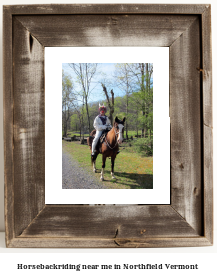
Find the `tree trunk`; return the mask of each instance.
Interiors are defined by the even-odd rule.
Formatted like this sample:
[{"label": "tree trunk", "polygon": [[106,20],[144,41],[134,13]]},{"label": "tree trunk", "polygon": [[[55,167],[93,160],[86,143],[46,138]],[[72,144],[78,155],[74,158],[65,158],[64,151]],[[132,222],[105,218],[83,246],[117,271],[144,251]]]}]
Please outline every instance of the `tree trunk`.
[{"label": "tree trunk", "polygon": [[79,115],[79,120],[80,128],[79,126],[80,134],[80,142],[81,140],[81,134],[82,126],[81,121],[81,117]]},{"label": "tree trunk", "polygon": [[[149,92],[150,85],[149,78],[148,63],[146,63],[146,92]],[[146,102],[145,104],[145,122],[147,118],[147,116],[148,108]],[[145,132],[144,137],[148,137],[147,123],[145,123]]]},{"label": "tree trunk", "polygon": [[111,94],[112,98],[111,101],[110,101],[108,93],[106,88],[104,84],[101,84],[103,88],[103,90],[106,96],[108,105],[110,110],[110,116],[109,116],[111,123],[111,125],[113,125],[113,121],[114,107],[114,94],[113,90],[111,90]]},{"label": "tree trunk", "polygon": [[111,113],[111,109],[110,111],[110,116],[109,116],[112,127],[113,125],[113,114]]},{"label": "tree trunk", "polygon": [[127,122],[129,121],[127,121],[128,117],[128,107],[129,101],[128,97],[129,99],[129,94],[128,89],[129,91],[129,85],[127,80],[127,86],[126,101],[126,119],[125,123],[126,131],[126,138],[128,141],[128,126]]},{"label": "tree trunk", "polygon": [[[141,138],[144,137],[145,139],[146,132],[145,125],[143,121],[143,126],[142,131]],[[143,118],[145,115],[145,111],[142,111]]]},{"label": "tree trunk", "polygon": [[[145,82],[144,69],[144,63],[142,63],[141,66],[141,80],[142,78],[141,83],[141,91],[143,92],[145,91],[144,80]],[[142,132],[141,137],[142,137],[144,136],[145,138],[145,134],[144,121],[142,124],[143,128],[142,126]],[[145,114],[144,108],[145,110],[145,108],[143,107],[142,115],[144,116]]]},{"label": "tree trunk", "polygon": [[67,127],[65,123],[64,124],[64,132],[63,137],[67,137]]},{"label": "tree trunk", "polygon": [[84,96],[83,98],[82,113],[81,117],[81,121],[82,125],[81,124],[82,128],[82,136],[80,136],[80,143],[83,144],[84,142],[84,121],[83,117],[84,109]]},{"label": "tree trunk", "polygon": [[88,122],[88,131],[90,136],[90,131],[91,133],[90,128],[90,119],[88,105],[87,101],[87,97],[85,95],[85,102],[87,114]]},{"label": "tree trunk", "polygon": [[64,119],[64,132],[63,137],[66,137],[67,132],[67,128],[66,115],[66,104],[65,106]]}]

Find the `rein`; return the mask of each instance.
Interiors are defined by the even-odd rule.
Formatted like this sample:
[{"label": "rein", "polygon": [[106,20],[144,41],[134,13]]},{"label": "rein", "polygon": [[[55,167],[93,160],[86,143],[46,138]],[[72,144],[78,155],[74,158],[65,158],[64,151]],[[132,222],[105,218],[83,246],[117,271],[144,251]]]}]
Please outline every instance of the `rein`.
[{"label": "rein", "polygon": [[105,139],[107,145],[110,149],[114,149],[118,143],[117,136],[118,133],[119,135],[120,131],[116,133],[115,128],[114,130],[116,139],[116,143],[114,147],[111,147],[108,142],[106,136]]}]

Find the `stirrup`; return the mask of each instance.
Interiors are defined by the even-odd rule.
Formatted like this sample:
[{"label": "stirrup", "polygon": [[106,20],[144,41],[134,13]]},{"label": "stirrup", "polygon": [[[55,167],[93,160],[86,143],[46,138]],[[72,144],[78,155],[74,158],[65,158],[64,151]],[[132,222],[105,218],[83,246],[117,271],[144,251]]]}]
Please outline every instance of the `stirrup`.
[{"label": "stirrup", "polygon": [[119,151],[116,153],[119,154],[121,152]]}]

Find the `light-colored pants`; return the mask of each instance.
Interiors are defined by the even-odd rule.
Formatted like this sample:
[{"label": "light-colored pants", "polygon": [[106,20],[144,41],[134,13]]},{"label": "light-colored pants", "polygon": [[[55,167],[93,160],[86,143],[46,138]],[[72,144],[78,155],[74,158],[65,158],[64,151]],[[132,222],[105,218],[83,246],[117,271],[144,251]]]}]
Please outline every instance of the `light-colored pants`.
[{"label": "light-colored pants", "polygon": [[92,144],[92,152],[94,152],[99,139],[102,133],[102,129],[101,131],[99,131],[97,129],[95,137]]}]

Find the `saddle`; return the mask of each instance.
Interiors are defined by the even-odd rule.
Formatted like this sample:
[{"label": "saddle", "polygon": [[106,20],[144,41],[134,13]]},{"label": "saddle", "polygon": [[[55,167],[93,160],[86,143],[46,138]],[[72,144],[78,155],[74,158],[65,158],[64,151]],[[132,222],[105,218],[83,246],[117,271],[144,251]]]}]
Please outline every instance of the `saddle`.
[{"label": "saddle", "polygon": [[103,130],[102,134],[99,139],[99,142],[102,143],[105,141],[105,138],[107,134],[109,131],[110,130]]},{"label": "saddle", "polygon": [[[100,137],[96,147],[96,150],[99,149],[99,144],[104,142],[105,140],[105,138],[107,134],[110,130],[107,129],[102,131],[102,135]],[[90,135],[87,139],[87,143],[89,147],[90,145],[90,149],[92,147],[92,143],[95,137],[96,131],[97,130],[93,130],[90,134]]]}]

